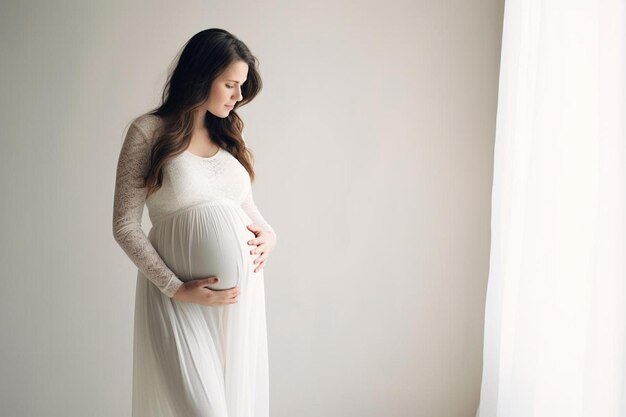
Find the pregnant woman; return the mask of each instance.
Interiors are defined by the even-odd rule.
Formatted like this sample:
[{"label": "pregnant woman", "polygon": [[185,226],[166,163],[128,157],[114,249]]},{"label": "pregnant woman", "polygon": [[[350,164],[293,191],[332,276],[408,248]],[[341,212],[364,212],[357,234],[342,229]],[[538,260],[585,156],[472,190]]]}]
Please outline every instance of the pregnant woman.
[{"label": "pregnant woman", "polygon": [[[115,239],[138,268],[134,325],[133,386],[132,416],[139,417],[264,417],[269,416],[268,361],[263,266],[276,244],[276,234],[254,204],[251,184],[254,179],[253,158],[242,136],[243,123],[234,110],[253,100],[262,88],[256,59],[241,41],[224,29],[208,29],[194,35],[185,45],[165,87],[162,103],[158,108],[134,119],[127,132],[118,160],[114,198],[113,231]],[[140,227],[145,203],[153,226],[147,236]]]}]

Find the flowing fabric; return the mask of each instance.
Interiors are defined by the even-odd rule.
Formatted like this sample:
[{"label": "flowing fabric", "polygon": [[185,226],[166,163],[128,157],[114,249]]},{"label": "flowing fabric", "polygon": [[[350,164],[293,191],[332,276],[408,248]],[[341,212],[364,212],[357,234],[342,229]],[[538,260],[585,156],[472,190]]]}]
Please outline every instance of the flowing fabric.
[{"label": "flowing fabric", "polygon": [[206,202],[178,212],[152,226],[148,237],[169,267],[184,280],[212,275],[220,277],[220,285],[211,285],[212,288],[230,288],[239,284],[242,290],[237,304],[210,307],[176,301],[163,294],[138,272],[135,318],[133,416],[186,416],[211,417],[244,416],[254,417],[267,415],[268,382],[266,328],[264,297],[263,269],[254,274],[254,267],[245,242],[255,236],[244,227],[251,221],[237,205],[224,202]]},{"label": "flowing fabric", "polygon": [[626,188],[624,165],[626,161],[625,99],[626,53],[626,2],[614,0],[506,0],[497,120],[492,212],[492,235],[490,269],[486,303],[483,370],[480,404],[477,417],[626,417],[626,293],[624,260],[626,256]]}]

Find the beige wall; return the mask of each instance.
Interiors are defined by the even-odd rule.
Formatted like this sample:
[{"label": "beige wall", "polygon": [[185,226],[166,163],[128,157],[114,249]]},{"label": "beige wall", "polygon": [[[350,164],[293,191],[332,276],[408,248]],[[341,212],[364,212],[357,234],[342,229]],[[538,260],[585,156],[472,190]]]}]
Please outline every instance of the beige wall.
[{"label": "beige wall", "polygon": [[260,60],[265,87],[258,99],[240,112],[246,123],[245,135],[257,158],[256,203],[280,237],[265,270],[270,360],[270,407],[274,417],[414,416],[437,417],[473,416],[478,402],[481,375],[484,298],[488,271],[491,179],[503,0],[337,2],[327,1],[130,2],[115,0],[102,2],[67,1],[63,2],[3,1],[0,11],[1,94],[0,101],[2,192],[0,324],[0,416],[130,416],[132,325],[136,269],[112,238],[111,221],[115,169],[123,132],[130,119],[157,105],[168,66],[184,42],[197,31],[210,27],[224,27],[244,40]]}]

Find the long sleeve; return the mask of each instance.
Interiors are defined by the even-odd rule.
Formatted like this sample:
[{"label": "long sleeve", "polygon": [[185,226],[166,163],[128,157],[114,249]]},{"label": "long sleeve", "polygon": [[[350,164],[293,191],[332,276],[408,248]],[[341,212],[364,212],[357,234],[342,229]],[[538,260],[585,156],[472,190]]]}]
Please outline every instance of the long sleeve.
[{"label": "long sleeve", "polygon": [[252,189],[250,189],[249,193],[242,203],[241,207],[246,213],[250,218],[254,224],[259,226],[266,230],[271,232],[276,238],[276,233],[272,227],[264,218],[261,214],[254,201]]},{"label": "long sleeve", "polygon": [[130,126],[120,152],[117,168],[114,198],[113,217],[112,225],[114,238],[139,270],[166,295],[171,298],[183,283],[168,267],[149,240],[141,227],[141,221],[148,189],[143,187],[143,178],[149,167],[150,157],[150,146],[146,136],[134,121]]}]

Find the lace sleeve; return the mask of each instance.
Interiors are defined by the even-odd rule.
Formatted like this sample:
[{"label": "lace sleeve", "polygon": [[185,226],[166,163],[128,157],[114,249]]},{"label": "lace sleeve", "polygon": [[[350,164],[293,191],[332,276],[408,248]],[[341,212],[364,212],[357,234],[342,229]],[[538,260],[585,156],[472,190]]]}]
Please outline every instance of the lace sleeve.
[{"label": "lace sleeve", "polygon": [[166,295],[171,298],[183,283],[167,266],[141,228],[141,221],[148,188],[143,188],[143,178],[149,166],[150,158],[150,148],[148,140],[134,120],[128,130],[119,155],[116,176],[112,225],[114,238],[132,261],[144,275]]},{"label": "lace sleeve", "polygon": [[253,199],[252,189],[251,188],[241,205],[241,207],[251,219],[253,223],[270,232],[276,237],[276,233],[272,227],[264,218],[261,214],[256,205]]}]

